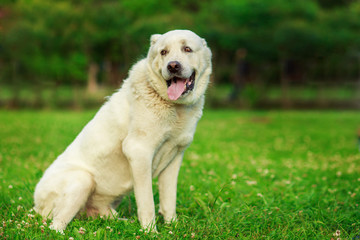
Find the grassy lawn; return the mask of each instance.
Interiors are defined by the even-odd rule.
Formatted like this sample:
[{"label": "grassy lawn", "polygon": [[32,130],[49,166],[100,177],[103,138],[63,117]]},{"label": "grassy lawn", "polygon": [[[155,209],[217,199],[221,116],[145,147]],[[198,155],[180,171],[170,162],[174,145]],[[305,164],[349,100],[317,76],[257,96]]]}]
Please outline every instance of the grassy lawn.
[{"label": "grassy lawn", "polygon": [[[360,156],[357,136],[357,132],[360,127],[360,112],[278,112],[208,111],[204,113],[203,119],[199,122],[194,141],[186,153],[179,178],[177,208],[178,222],[170,226],[164,224],[160,216],[157,221],[159,234],[147,234],[141,231],[136,216],[136,207],[133,193],[125,199],[117,210],[127,221],[100,219],[75,219],[69,224],[64,236],[48,229],[49,221],[44,221],[31,210],[33,206],[33,190],[43,172],[74,138],[96,112],[56,112],[52,111],[26,112],[0,112],[0,239],[68,239],[72,237],[76,239],[205,239],[209,238],[228,239],[360,239]],[[158,192],[154,181],[156,209],[158,209]],[[338,229],[341,236],[333,236]]]}]

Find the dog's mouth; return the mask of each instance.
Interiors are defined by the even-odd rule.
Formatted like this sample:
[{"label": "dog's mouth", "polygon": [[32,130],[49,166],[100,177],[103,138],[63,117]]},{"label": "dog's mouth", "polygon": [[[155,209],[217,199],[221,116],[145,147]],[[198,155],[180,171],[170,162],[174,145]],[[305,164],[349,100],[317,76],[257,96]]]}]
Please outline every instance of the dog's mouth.
[{"label": "dog's mouth", "polygon": [[168,89],[167,92],[169,99],[174,101],[178,99],[181,96],[185,94],[194,89],[195,77],[195,70],[189,78],[182,78],[176,77],[176,76],[166,81]]}]

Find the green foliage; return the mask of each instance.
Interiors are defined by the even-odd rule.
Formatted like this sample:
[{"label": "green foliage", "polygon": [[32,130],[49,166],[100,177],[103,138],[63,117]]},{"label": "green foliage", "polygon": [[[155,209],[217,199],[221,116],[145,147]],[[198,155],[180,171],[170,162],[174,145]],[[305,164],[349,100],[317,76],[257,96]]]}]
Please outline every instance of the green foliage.
[{"label": "green foliage", "polygon": [[[116,0],[99,1],[89,0],[80,1],[66,0],[51,1],[41,0],[19,0],[4,2],[0,8],[0,68],[3,75],[0,80],[7,82],[14,77],[36,82],[44,80],[62,83],[80,83],[86,80],[88,64],[94,62],[101,64],[108,61],[124,76],[132,63],[147,52],[150,35],[156,33],[163,33],[169,30],[179,28],[193,30],[206,39],[214,53],[214,65],[220,68],[234,64],[234,54],[238,48],[247,49],[247,61],[256,65],[262,65],[277,68],[278,61],[289,59],[305,62],[313,61],[321,57],[326,60],[334,56],[343,58],[360,51],[360,4],[356,1],[346,1],[276,0],[272,1],[260,0],[244,0],[172,1],[148,0],[150,1]],[[12,68],[15,63],[21,70],[16,71],[16,77]],[[215,76],[219,79],[227,79],[223,76]]]},{"label": "green foliage", "polygon": [[[142,231],[136,217],[136,206],[134,194],[126,195],[117,211],[129,221],[83,218],[72,220],[65,232],[65,236],[61,236],[48,228],[50,221],[45,221],[31,210],[33,206],[33,194],[35,186],[48,166],[71,142],[88,121],[92,118],[95,112],[13,112],[0,111],[0,202],[0,237],[10,239],[68,239],[72,237],[76,239],[178,239],[329,239],[333,238],[356,239],[360,233],[360,215],[358,209],[360,198],[359,186],[360,156],[356,132],[360,127],[359,122],[360,116],[358,112],[302,112],[272,111],[268,112],[206,111],[197,128],[193,143],[186,152],[179,177],[177,205],[178,222],[170,225],[164,224],[160,216],[157,220],[158,234],[148,234]],[[157,184],[154,179],[154,189],[156,210],[159,206]],[[334,236],[338,229],[341,236]]]},{"label": "green foliage", "polygon": [[274,34],[274,41],[276,45],[279,50],[279,54],[284,58],[289,59],[299,59],[316,57],[315,53],[319,54],[323,53],[318,50],[322,44],[319,32],[306,22],[302,21],[294,22],[285,23],[281,24],[277,30]]}]

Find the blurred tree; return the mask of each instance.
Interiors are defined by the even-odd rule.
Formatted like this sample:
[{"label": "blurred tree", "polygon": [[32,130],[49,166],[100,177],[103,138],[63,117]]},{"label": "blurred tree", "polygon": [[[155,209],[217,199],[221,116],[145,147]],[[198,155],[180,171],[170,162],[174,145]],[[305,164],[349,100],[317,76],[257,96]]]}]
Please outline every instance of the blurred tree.
[{"label": "blurred tree", "polygon": [[293,75],[297,64],[295,63],[302,62],[317,57],[316,54],[319,54],[319,49],[321,49],[322,43],[317,31],[309,24],[300,20],[299,21],[285,22],[279,26],[274,34],[274,41],[278,51],[280,67],[280,80],[282,92],[282,103],[284,108],[289,108],[291,105],[289,93],[290,81],[290,76]]},{"label": "blurred tree", "polygon": [[318,3],[324,8],[330,9],[332,8],[343,7],[349,5],[351,3],[357,1],[355,0],[317,0]]},{"label": "blurred tree", "polygon": [[[264,83],[281,83],[287,87],[292,79],[285,77],[289,64],[295,67],[313,64],[316,68],[325,68],[327,73],[335,70],[332,66],[340,68],[347,64],[342,60],[349,56],[357,56],[360,48],[360,2],[348,0],[335,1],[287,0],[246,0],[168,1],[152,0],[144,1],[122,0],[106,0],[102,1],[88,0],[58,0],[49,2],[45,0],[11,0],[0,3],[0,81],[10,83],[15,86],[25,82],[37,86],[48,84],[55,86],[64,84],[96,86],[100,83],[117,87],[126,75],[129,67],[141,56],[145,55],[148,48],[150,35],[156,33],[163,33],[169,30],[179,28],[192,30],[206,39],[214,54],[215,77],[218,82],[225,82],[235,76],[236,52],[243,48],[247,54],[241,61],[250,71],[249,76],[256,81]],[[313,72],[323,71],[318,69]]]},{"label": "blurred tree", "polygon": [[102,2],[92,1],[88,1],[83,7],[82,30],[83,44],[82,48],[86,54],[89,61],[88,74],[88,86],[96,86],[98,80],[96,80],[98,70],[100,69],[100,65],[108,64],[107,73],[105,81],[108,85],[118,86],[121,81],[121,77],[119,73],[121,62],[126,62],[129,56],[126,47],[126,43],[129,39],[129,38],[125,30],[128,25],[130,25],[130,21],[124,13],[122,6],[119,3],[119,1],[106,1]]}]

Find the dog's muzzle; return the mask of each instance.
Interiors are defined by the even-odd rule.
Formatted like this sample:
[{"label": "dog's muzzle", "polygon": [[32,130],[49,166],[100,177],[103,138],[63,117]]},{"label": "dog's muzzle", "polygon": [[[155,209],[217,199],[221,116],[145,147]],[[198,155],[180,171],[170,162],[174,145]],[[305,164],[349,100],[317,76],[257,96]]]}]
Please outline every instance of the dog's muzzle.
[{"label": "dog's muzzle", "polygon": [[[181,96],[193,90],[194,89],[195,79],[195,71],[193,71],[192,75],[188,78],[183,78],[176,76],[175,76],[170,79],[166,81],[168,89],[167,91],[169,99],[174,101],[178,99]],[[170,69],[174,69],[176,67],[175,65]],[[168,64],[168,68],[169,70],[169,66]],[[181,69],[181,64],[180,67]]]}]

